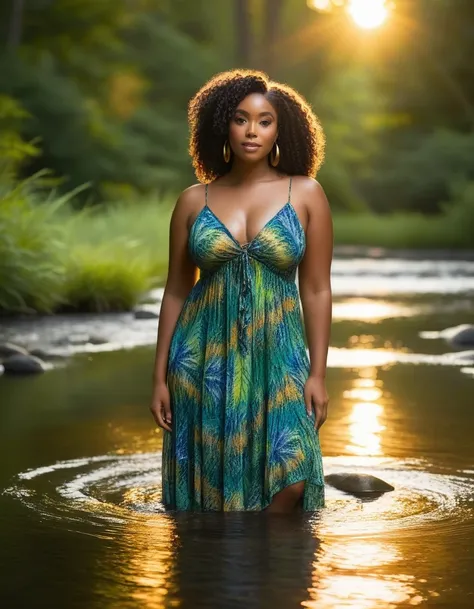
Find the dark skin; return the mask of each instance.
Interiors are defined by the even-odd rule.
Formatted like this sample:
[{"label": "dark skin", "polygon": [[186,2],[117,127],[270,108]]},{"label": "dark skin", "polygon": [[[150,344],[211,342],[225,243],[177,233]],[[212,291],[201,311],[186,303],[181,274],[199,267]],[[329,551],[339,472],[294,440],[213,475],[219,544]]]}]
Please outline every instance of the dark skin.
[{"label": "dark skin", "polygon": [[[278,136],[278,117],[275,109],[262,94],[251,94],[240,103],[230,123],[228,137],[233,156],[231,172],[210,184],[208,205],[241,245],[250,242],[284,204],[287,196],[288,178],[269,165],[267,159]],[[328,201],[322,188],[318,182],[306,176],[294,176],[292,188],[292,203],[306,235],[306,250],[298,269],[298,283],[310,358],[310,372],[304,387],[304,397],[308,416],[314,416],[314,427],[319,430],[326,420],[329,400],[325,384],[327,356],[332,315],[332,297],[330,277],[333,247],[333,226]],[[204,185],[199,184],[190,187],[181,193],[174,208],[170,224],[169,269],[160,312],[154,374],[154,390],[150,409],[157,425],[171,433],[172,417],[169,392],[166,382],[166,374],[169,348],[176,323],[184,302],[195,282],[196,268],[187,251],[189,230],[204,204]],[[266,511],[272,513],[288,513],[294,511],[303,496],[305,481],[300,481],[287,487],[275,495]],[[258,143],[255,149],[245,148],[245,143]]]}]

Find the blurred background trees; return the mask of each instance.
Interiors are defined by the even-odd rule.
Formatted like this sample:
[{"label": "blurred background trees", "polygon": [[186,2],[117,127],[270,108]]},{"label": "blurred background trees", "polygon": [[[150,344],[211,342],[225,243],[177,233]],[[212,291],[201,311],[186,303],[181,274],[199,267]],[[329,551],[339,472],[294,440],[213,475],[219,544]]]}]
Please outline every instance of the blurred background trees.
[{"label": "blurred background trees", "polygon": [[6,0],[0,9],[2,49],[0,57],[0,87],[3,103],[11,106],[10,139],[18,111],[29,118],[18,123],[16,136],[26,143],[34,141],[42,153],[30,155],[21,165],[21,176],[27,176],[45,167],[52,170],[66,190],[88,182],[88,197],[96,201],[177,190],[194,181],[187,153],[186,105],[191,96],[214,72],[238,66],[259,68],[299,89],[311,101],[328,134],[328,157],[320,176],[336,209],[371,209],[382,212],[398,209],[437,213],[461,177],[468,182],[474,178],[474,81],[471,57],[474,50],[474,4],[468,0],[398,0],[388,21],[380,30],[368,32],[355,27],[344,10],[318,11],[318,0],[232,0],[220,3],[203,0],[28,0]]},{"label": "blurred background trees", "polygon": [[[364,19],[372,20],[377,0],[171,0],[5,0],[0,4],[0,281],[0,310],[53,310],[58,307],[106,309],[130,304],[145,286],[163,276],[166,263],[169,214],[179,190],[195,182],[188,154],[187,101],[213,73],[236,67],[258,68],[296,88],[307,98],[322,121],[327,135],[327,159],[318,176],[327,193],[335,215],[336,243],[417,247],[474,247],[474,3],[470,0],[384,0],[390,15],[377,29],[364,28]],[[80,209],[101,211],[103,218],[87,216],[64,221],[65,206],[74,216]],[[347,12],[347,4],[359,6],[360,22]],[[94,294],[83,300],[84,286],[96,286]],[[161,237],[159,255],[155,248],[158,233]],[[45,202],[51,211],[39,209]],[[107,283],[114,276],[114,288]]]}]

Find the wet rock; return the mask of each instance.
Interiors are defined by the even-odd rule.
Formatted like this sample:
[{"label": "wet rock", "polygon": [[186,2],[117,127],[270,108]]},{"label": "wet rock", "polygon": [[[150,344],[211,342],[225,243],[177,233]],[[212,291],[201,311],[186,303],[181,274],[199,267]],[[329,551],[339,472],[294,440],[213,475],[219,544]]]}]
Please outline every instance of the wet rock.
[{"label": "wet rock", "polygon": [[34,356],[27,354],[28,355],[20,354],[15,354],[4,360],[3,364],[6,374],[19,374],[24,375],[41,373],[45,371],[45,366],[42,360]]},{"label": "wet rock", "polygon": [[464,325],[455,333],[450,337],[450,342],[454,345],[461,347],[474,347],[474,326]]},{"label": "wet rock", "polygon": [[16,354],[27,355],[28,351],[21,347],[12,343],[6,342],[4,343],[0,343],[0,360],[2,360]]},{"label": "wet rock", "polygon": [[103,344],[108,342],[106,339],[98,335],[91,335],[83,333],[78,333],[61,337],[55,340],[52,344],[59,346],[77,346],[89,344]]},{"label": "wet rock", "polygon": [[474,347],[474,326],[470,324],[462,324],[457,326],[444,329],[440,331],[424,331],[420,332],[420,337],[427,339],[444,339],[454,347],[465,348]]},{"label": "wet rock", "polygon": [[90,335],[89,338],[88,342],[91,344],[96,345],[104,344],[108,342],[109,341],[105,338],[99,335]]},{"label": "wet rock", "polygon": [[394,487],[383,480],[374,476],[366,474],[347,473],[337,473],[325,476],[326,483],[341,491],[356,495],[366,495],[381,494],[387,492],[393,491]]},{"label": "wet rock", "polygon": [[134,315],[135,319],[159,319],[159,313],[156,308],[146,307],[139,307],[134,310]]},{"label": "wet rock", "polygon": [[53,344],[58,346],[79,345],[85,344],[88,342],[89,336],[88,334],[72,334],[70,335],[66,335],[56,339],[53,342]]}]

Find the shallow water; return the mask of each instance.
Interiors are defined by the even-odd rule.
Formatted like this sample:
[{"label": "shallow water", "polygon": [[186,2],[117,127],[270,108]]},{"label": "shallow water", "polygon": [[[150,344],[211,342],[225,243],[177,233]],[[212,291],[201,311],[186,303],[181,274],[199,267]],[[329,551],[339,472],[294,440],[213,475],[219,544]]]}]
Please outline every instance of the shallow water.
[{"label": "shallow water", "polygon": [[[160,436],[148,411],[153,350],[149,345],[113,353],[85,353],[40,377],[24,379],[0,377],[1,424],[0,506],[2,605],[9,608],[201,607],[206,608],[341,608],[362,609],[422,606],[458,608],[474,606],[474,445],[474,363],[441,338],[426,339],[419,334],[474,321],[472,303],[474,268],[466,274],[465,290],[390,291],[390,277],[384,274],[384,264],[371,259],[363,263],[385,289],[373,294],[373,283],[348,296],[338,287],[328,381],[330,417],[320,432],[326,472],[369,472],[393,484],[395,491],[368,502],[327,487],[327,506],[320,514],[270,518],[262,514],[175,514],[163,512],[160,502]],[[353,282],[353,267],[334,280],[340,286]],[[10,327],[10,336],[19,337],[19,331]]]}]

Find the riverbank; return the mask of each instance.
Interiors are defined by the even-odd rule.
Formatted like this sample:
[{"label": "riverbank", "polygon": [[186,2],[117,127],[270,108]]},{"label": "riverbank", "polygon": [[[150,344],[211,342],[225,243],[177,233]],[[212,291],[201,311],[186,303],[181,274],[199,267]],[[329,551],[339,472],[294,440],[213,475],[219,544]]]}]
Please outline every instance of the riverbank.
[{"label": "riverbank", "polygon": [[[133,203],[111,204],[76,212],[55,201],[40,205],[35,202],[7,202],[0,210],[0,225],[3,238],[0,242],[0,314],[78,312],[106,312],[129,311],[152,289],[163,285],[166,277],[170,219],[174,203],[171,199],[159,201],[152,199]],[[423,255],[423,251],[443,249],[442,257],[450,258],[455,250],[457,258],[471,257],[474,245],[472,232],[459,229],[459,217],[452,215],[429,217],[414,214],[400,214],[385,216],[370,214],[336,214],[334,220],[336,251],[356,251],[351,246],[369,249],[377,256],[385,254],[380,248],[400,251],[407,248]]]}]

